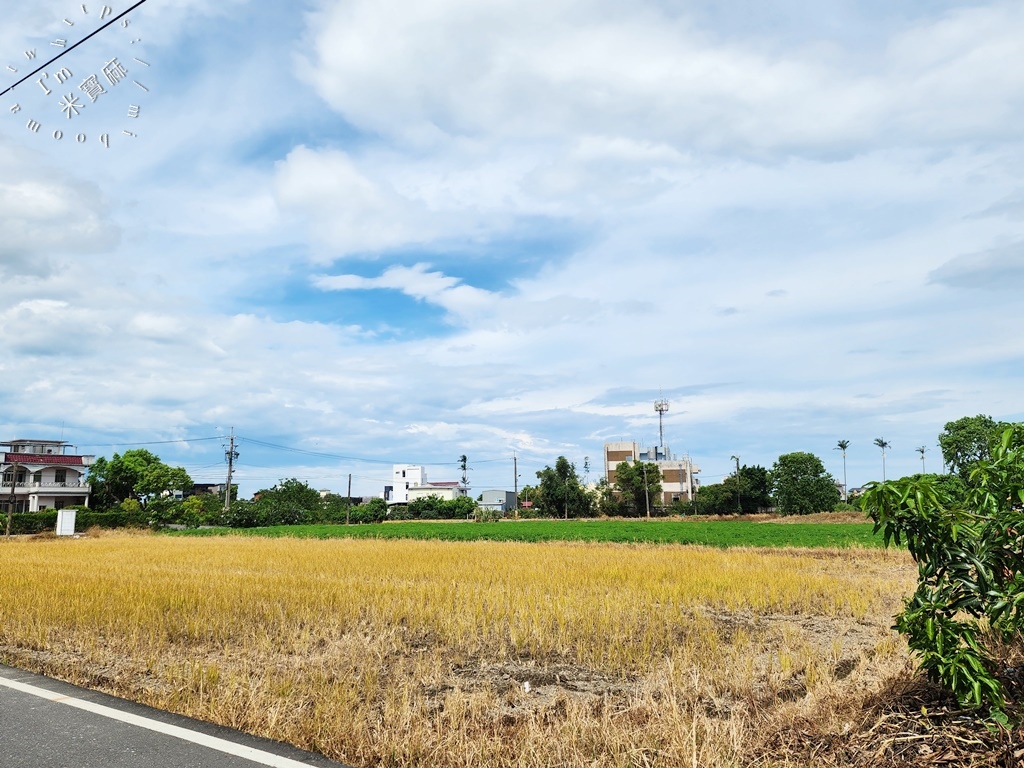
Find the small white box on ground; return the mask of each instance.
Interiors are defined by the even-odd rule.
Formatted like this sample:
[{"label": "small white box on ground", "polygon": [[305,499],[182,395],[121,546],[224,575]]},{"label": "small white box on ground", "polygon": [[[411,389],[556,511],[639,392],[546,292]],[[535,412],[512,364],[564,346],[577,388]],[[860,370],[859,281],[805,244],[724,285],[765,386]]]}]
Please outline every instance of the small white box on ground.
[{"label": "small white box on ground", "polygon": [[56,529],[56,536],[74,536],[75,532],[76,510],[70,509],[58,510]]}]

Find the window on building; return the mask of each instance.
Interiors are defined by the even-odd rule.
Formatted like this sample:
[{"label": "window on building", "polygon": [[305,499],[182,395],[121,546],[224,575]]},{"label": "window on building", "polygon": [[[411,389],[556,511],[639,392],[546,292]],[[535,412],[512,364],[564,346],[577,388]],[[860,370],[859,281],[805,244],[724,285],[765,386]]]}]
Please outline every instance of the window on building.
[{"label": "window on building", "polygon": [[13,482],[21,484],[26,482],[26,469],[18,469],[16,473],[16,478],[14,472],[10,467],[4,472],[3,479],[4,484],[9,485]]},{"label": "window on building", "polygon": [[32,478],[32,483],[39,486],[42,482],[42,472],[38,471],[33,473]]},{"label": "window on building", "polygon": [[56,469],[55,472],[55,483],[67,483],[67,470],[63,469]]}]

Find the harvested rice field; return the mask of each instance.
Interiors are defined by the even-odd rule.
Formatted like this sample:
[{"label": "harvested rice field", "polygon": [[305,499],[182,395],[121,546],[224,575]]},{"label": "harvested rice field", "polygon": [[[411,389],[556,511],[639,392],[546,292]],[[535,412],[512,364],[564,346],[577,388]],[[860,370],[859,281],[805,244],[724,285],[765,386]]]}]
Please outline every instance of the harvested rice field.
[{"label": "harvested rice field", "polygon": [[725,549],[653,544],[475,542],[231,537],[189,538],[117,533],[71,540],[23,539],[0,543],[0,661],[156,706],[288,742],[355,766],[760,766],[901,765],[943,744],[898,739],[907,728],[926,731],[940,714],[958,715],[914,673],[904,644],[889,628],[903,596],[912,591],[916,572],[906,552],[876,549]]}]

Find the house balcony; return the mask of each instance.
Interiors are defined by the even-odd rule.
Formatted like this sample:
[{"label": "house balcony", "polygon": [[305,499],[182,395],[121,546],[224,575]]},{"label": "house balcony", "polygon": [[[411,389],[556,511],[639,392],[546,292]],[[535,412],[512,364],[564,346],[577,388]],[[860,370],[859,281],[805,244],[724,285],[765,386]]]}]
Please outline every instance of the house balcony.
[{"label": "house balcony", "polygon": [[[91,486],[87,483],[70,481],[61,483],[55,482],[19,482],[14,484],[16,489],[27,489],[30,491],[38,489],[44,489],[48,490],[64,488],[69,489],[82,489],[89,490]],[[5,491],[8,492],[12,485],[9,482],[0,484],[0,497]]]}]

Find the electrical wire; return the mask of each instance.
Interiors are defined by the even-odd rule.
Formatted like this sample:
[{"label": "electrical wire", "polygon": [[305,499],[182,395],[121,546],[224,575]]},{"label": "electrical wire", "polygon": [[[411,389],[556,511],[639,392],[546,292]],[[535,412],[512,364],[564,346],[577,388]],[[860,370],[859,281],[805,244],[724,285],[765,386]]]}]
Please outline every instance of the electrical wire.
[{"label": "electrical wire", "polygon": [[124,441],[115,443],[103,444],[78,444],[74,447],[81,448],[115,448],[127,446],[162,445],[167,444],[188,443],[227,439],[227,436],[211,436],[213,437],[191,438],[181,438],[172,440],[154,441],[136,442]]}]

